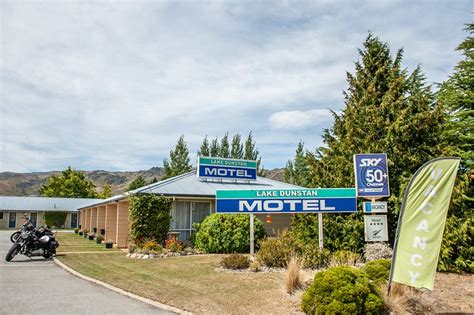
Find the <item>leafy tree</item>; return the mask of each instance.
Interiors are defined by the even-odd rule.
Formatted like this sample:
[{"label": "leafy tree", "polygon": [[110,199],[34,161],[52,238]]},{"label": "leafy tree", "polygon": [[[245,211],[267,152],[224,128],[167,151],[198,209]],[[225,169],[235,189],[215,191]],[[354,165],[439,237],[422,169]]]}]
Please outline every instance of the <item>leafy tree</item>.
[{"label": "leafy tree", "polygon": [[219,157],[224,158],[229,158],[230,156],[230,147],[228,139],[228,134],[227,132],[221,140],[220,147]]},{"label": "leafy tree", "polygon": [[170,162],[165,159],[163,163],[164,165],[164,174],[162,179],[166,179],[186,173],[192,170],[192,166],[190,164],[189,151],[186,143],[184,139],[184,135],[181,135],[174,150],[170,150]]},{"label": "leafy tree", "polygon": [[134,190],[147,185],[147,183],[144,178],[140,175],[134,179],[128,186],[127,190],[129,191]]},{"label": "leafy tree", "polygon": [[94,183],[90,180],[86,178],[84,174],[69,167],[57,175],[53,175],[48,179],[47,183],[41,186],[39,191],[42,196],[49,197],[83,198],[93,198],[97,197]]},{"label": "leafy tree", "polygon": [[474,36],[474,24],[470,23],[465,29],[470,35],[456,48],[464,54],[464,59],[457,64],[452,75],[443,83],[437,96],[438,101],[446,107],[450,119],[445,129],[445,135],[455,151],[451,154],[462,157],[461,166],[453,193],[454,197],[449,210],[441,250],[438,269],[443,270],[467,271],[472,273],[474,269],[473,256],[473,225],[472,210],[474,206],[474,137],[473,133],[474,123]]},{"label": "leafy tree", "polygon": [[112,192],[111,187],[109,184],[106,184],[103,188],[101,193],[98,194],[98,197],[104,199],[108,198],[112,196]]},{"label": "leafy tree", "polygon": [[157,177],[153,177],[152,181],[151,179],[150,182],[147,184],[152,184],[158,182],[158,181]]},{"label": "leafy tree", "polygon": [[300,141],[297,147],[295,156],[294,163],[290,160],[288,161],[284,171],[284,178],[285,182],[305,187],[309,187],[311,182],[311,176],[309,166],[307,160],[306,154],[304,150],[304,142]]},{"label": "leafy tree", "polygon": [[59,211],[48,211],[44,213],[44,220],[47,226],[50,226],[58,228],[64,227],[65,221],[67,217],[67,212]]},{"label": "leafy tree", "polygon": [[[392,242],[397,218],[404,191],[409,179],[422,164],[441,154],[446,146],[442,133],[445,117],[442,108],[435,103],[431,92],[419,67],[410,74],[401,68],[402,49],[392,58],[387,44],[370,34],[364,43],[364,47],[359,53],[361,61],[355,63],[355,74],[347,73],[348,89],[344,93],[345,107],[341,114],[333,113],[335,121],[330,129],[324,130],[323,137],[326,147],[319,148],[313,153],[308,154],[308,161],[311,173],[311,187],[354,187],[353,154],[371,152],[387,152],[391,193],[388,216]],[[363,243],[363,233],[362,214],[349,215],[326,215],[324,221],[325,242],[330,250],[344,249],[361,250]],[[293,224],[295,232],[310,241],[317,239],[314,228],[317,224],[317,217],[312,215],[295,217]],[[339,231],[351,231],[352,235],[345,233],[340,236]],[[311,223],[311,229],[306,225]]]},{"label": "leafy tree", "polygon": [[230,156],[233,158],[238,159],[242,159],[244,154],[243,148],[243,144],[241,142],[241,138],[240,134],[237,133],[237,134],[233,136],[231,146],[231,152]]},{"label": "leafy tree", "polygon": [[130,234],[135,243],[140,246],[145,242],[150,240],[154,240],[162,244],[167,237],[170,226],[172,217],[170,213],[172,204],[172,200],[163,196],[159,197],[153,194],[138,194],[130,197],[130,208],[129,212],[130,220]]},{"label": "leafy tree", "polygon": [[208,139],[206,135],[200,147],[200,150],[198,152],[198,156],[210,156],[210,148]]}]

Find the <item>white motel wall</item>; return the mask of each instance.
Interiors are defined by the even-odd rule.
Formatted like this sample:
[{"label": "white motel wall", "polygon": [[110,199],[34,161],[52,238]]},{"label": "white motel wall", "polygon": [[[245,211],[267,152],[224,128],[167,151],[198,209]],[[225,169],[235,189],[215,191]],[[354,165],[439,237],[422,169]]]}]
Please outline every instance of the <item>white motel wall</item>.
[{"label": "white motel wall", "polygon": [[[141,193],[148,193],[166,196],[173,199],[173,203],[171,212],[173,219],[171,225],[171,232],[177,232],[180,240],[187,241],[194,231],[193,224],[201,222],[208,215],[215,212],[215,200],[216,190],[223,189],[295,189],[300,187],[260,177],[255,181],[243,183],[218,181],[207,181],[198,179],[195,170],[188,173],[133,190],[98,202],[92,203],[79,209],[80,213],[80,225],[81,229],[98,233],[104,234],[106,240],[112,240],[119,247],[126,247],[130,241],[129,214],[129,197],[134,194]],[[289,227],[291,220],[291,214],[276,214],[271,216],[271,223],[266,223],[266,214],[258,214],[255,216],[261,220],[268,235],[275,236],[280,231]]]},{"label": "white motel wall", "polygon": [[67,216],[63,228],[76,228],[80,220],[78,208],[91,203],[100,201],[102,199],[80,198],[66,198],[44,197],[29,197],[7,196],[0,196],[0,229],[17,229],[21,227],[25,221],[25,218],[29,218],[36,226],[45,226],[44,217],[45,212],[66,212]]}]

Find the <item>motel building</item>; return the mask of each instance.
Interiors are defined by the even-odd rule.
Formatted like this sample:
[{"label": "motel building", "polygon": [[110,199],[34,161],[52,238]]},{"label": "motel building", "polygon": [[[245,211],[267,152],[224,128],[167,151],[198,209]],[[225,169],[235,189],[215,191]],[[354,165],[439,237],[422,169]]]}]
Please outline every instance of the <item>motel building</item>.
[{"label": "motel building", "polygon": [[64,225],[60,228],[74,228],[78,227],[79,217],[79,213],[77,209],[89,204],[98,202],[103,199],[77,198],[36,197],[0,196],[0,229],[20,229],[24,223],[26,218],[30,219],[33,225],[38,226],[45,226],[44,217],[45,212],[66,212],[67,216]]},{"label": "motel building", "polygon": [[[139,193],[147,193],[166,196],[173,199],[172,211],[172,219],[170,231],[176,234],[179,240],[187,241],[194,231],[193,224],[201,222],[205,217],[215,212],[216,199],[216,190],[235,189],[243,190],[262,189],[296,189],[301,187],[261,177],[253,181],[244,182],[215,180],[204,180],[198,178],[195,170],[182,175],[171,178],[93,203],[79,208],[80,214],[80,228],[91,232],[103,234],[106,240],[111,240],[120,248],[127,247],[129,240],[129,196]],[[291,220],[291,214],[276,214],[267,219],[266,214],[256,214],[256,217],[262,221],[267,235],[276,236],[278,231],[289,228]]]}]

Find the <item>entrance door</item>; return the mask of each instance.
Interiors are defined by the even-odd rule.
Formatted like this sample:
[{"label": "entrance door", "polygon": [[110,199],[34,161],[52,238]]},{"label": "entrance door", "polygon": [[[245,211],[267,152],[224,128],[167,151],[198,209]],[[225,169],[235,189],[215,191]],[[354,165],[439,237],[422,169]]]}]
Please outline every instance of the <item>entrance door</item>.
[{"label": "entrance door", "polygon": [[15,228],[16,226],[16,212],[9,212],[9,222],[8,227],[11,228]]},{"label": "entrance door", "polygon": [[37,213],[30,213],[30,220],[31,224],[35,227],[37,226]]},{"label": "entrance door", "polygon": [[76,228],[77,226],[77,213],[72,213],[71,216],[71,228]]}]

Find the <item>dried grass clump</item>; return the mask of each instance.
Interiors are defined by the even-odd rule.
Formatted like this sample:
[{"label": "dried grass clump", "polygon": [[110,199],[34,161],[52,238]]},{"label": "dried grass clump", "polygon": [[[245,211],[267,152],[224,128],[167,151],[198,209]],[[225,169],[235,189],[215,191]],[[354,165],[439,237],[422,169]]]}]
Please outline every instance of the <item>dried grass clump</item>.
[{"label": "dried grass clump", "polygon": [[345,250],[341,250],[334,253],[331,258],[329,263],[329,267],[346,266],[354,266],[362,261],[361,256],[357,253]]},{"label": "dried grass clump", "polygon": [[373,243],[367,243],[364,248],[364,257],[366,262],[382,259],[391,259],[393,252],[390,246],[386,243],[379,242],[375,242]]},{"label": "dried grass clump", "polygon": [[303,286],[301,278],[301,263],[298,257],[293,256],[292,258],[291,256],[289,263],[288,263],[286,279],[286,288],[288,293],[291,294],[302,287]]},{"label": "dried grass clump", "polygon": [[392,283],[390,294],[388,294],[387,287],[385,284],[380,286],[381,297],[383,298],[385,306],[391,314],[426,314],[431,312],[431,308],[423,303],[422,296],[422,292],[412,287],[397,283]]}]

